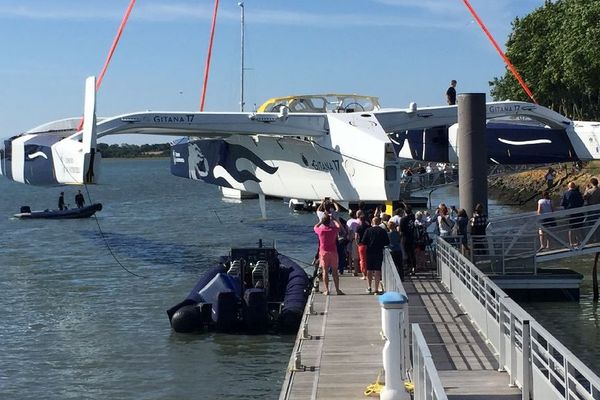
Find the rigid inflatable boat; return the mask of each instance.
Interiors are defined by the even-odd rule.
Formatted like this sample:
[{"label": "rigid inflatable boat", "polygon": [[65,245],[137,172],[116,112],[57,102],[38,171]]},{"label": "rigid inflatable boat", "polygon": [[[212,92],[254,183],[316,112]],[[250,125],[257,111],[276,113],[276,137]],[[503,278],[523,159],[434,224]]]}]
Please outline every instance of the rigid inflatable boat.
[{"label": "rigid inflatable boat", "polygon": [[280,254],[272,247],[263,247],[261,242],[258,248],[233,248],[229,257],[223,257],[220,265],[204,273],[186,299],[167,311],[172,328],[177,332],[195,332],[212,329],[222,332],[235,333],[262,333],[271,332],[290,333],[297,332],[311,287],[309,278],[304,270],[289,258]]},{"label": "rigid inflatable boat", "polygon": [[87,218],[102,210],[102,204],[98,203],[91,204],[93,205],[77,208],[60,210],[51,210],[47,209],[43,211],[31,211],[30,206],[22,206],[19,213],[14,215],[14,217],[22,219],[70,219]]}]

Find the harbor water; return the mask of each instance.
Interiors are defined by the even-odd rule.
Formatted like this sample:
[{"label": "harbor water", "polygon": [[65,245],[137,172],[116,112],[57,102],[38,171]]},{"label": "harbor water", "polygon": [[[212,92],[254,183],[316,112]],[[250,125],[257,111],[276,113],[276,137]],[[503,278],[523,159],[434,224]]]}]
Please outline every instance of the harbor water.
[{"label": "harbor water", "polygon": [[[92,199],[105,205],[98,217],[102,234],[93,218],[84,220],[18,220],[9,218],[23,205],[30,205],[33,210],[55,208],[60,191],[65,191],[66,202],[73,204],[78,187],[42,188],[21,185],[0,178],[0,304],[0,399],[277,399],[295,337],[270,335],[242,336],[220,334],[184,335],[171,332],[166,310],[186,297],[203,271],[213,266],[220,255],[227,254],[232,245],[254,246],[259,239],[275,240],[280,252],[303,261],[311,261],[316,244],[313,215],[291,213],[280,201],[268,203],[269,220],[261,221],[258,200],[235,203],[222,201],[217,187],[170,176],[168,160],[103,160],[103,184],[89,187]],[[124,270],[111,255],[106,243],[117,258],[132,274]]]},{"label": "harbor water", "polygon": [[[222,199],[216,187],[171,176],[167,159],[149,160],[103,160],[102,185],[88,187],[92,200],[105,205],[97,220],[36,220],[22,221],[10,218],[23,204],[35,209],[55,208],[60,191],[65,191],[66,202],[73,204],[77,187],[45,188],[31,187],[0,179],[0,303],[0,399],[203,399],[224,398],[247,399],[277,399],[295,336],[260,335],[248,336],[219,334],[183,335],[171,331],[165,310],[185,298],[203,271],[215,265],[217,259],[235,245],[252,246],[260,239],[267,241],[276,240],[278,251],[305,263],[312,261],[317,239],[312,231],[315,215],[294,213],[280,200],[267,201],[268,220],[262,220],[257,200],[230,202]],[[593,256],[566,262],[572,268],[586,275],[580,303],[546,303],[524,304],[526,309],[592,369],[599,373],[600,319],[598,309],[591,301],[590,275]],[[432,192],[431,203],[457,204],[458,189],[451,187]],[[517,211],[490,202],[491,215]]]}]

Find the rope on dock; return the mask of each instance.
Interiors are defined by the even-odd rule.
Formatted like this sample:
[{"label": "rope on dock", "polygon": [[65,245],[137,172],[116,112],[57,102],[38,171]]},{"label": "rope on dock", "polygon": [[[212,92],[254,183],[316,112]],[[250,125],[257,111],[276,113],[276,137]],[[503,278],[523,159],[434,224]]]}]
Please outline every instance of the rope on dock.
[{"label": "rope on dock", "polygon": [[368,385],[365,390],[364,393],[365,396],[378,396],[381,392],[381,391],[384,387],[384,382],[380,381],[382,370],[379,371],[376,381],[373,383]]}]

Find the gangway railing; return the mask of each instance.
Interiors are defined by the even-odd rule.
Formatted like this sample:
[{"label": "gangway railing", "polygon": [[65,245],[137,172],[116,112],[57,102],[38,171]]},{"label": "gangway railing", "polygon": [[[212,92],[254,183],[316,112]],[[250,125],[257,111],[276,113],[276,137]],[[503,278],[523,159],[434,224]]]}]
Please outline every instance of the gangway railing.
[{"label": "gangway railing", "polygon": [[[495,218],[488,223],[487,233],[493,235],[505,235],[518,237],[529,236],[538,236],[536,255],[536,260],[539,262],[568,257],[580,254],[596,253],[600,251],[600,205],[593,205],[546,213],[539,215],[534,212],[520,214],[502,218]],[[549,248],[547,248],[545,241],[549,241]]]},{"label": "gangway railing", "polygon": [[412,380],[414,384],[414,400],[447,400],[447,397],[435,366],[428,346],[421,330],[419,324],[412,324],[412,351],[413,357]]},{"label": "gangway railing", "polygon": [[[414,395],[414,400],[447,400],[443,386],[433,362],[432,357],[424,337],[418,324],[409,324],[409,308],[406,308],[400,327],[402,341],[404,358],[402,362],[402,379],[408,378],[413,382],[415,390]],[[403,284],[395,265],[390,252],[387,248],[384,253],[384,259],[382,267],[382,280],[385,290],[397,292],[409,299],[408,303],[410,306],[410,299],[407,295]],[[412,343],[412,358],[411,355],[411,341]],[[392,379],[390,376],[385,379]]]},{"label": "gangway railing", "polygon": [[[537,235],[474,235],[468,237],[467,247],[464,251],[465,256],[472,262],[482,271],[489,275],[505,275],[526,274],[533,275],[537,274],[537,260],[536,255],[538,243]],[[445,236],[444,240],[458,250],[463,251],[460,236]]]},{"label": "gangway railing", "polygon": [[443,284],[448,288],[482,334],[498,355],[499,368],[509,373],[511,383],[521,388],[523,400],[536,399],[583,400],[600,399],[600,378],[585,365],[516,303],[485,274],[449,243],[439,236],[436,240],[437,261]]},{"label": "gangway railing", "polygon": [[[411,175],[403,175],[400,179],[400,183],[401,193],[411,193],[417,191],[437,188],[453,184],[458,184],[458,179],[459,169],[456,164],[448,163],[443,163],[423,162],[412,160],[404,160],[401,165],[405,172],[411,170]],[[535,164],[510,165],[494,164],[488,166],[488,178],[510,174],[539,168],[543,165]]]}]

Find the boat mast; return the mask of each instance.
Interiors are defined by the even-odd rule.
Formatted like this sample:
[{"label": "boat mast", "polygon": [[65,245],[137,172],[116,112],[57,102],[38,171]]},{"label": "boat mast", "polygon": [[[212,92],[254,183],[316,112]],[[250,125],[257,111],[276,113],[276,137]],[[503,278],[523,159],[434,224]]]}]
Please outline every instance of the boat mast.
[{"label": "boat mast", "polygon": [[245,103],[244,102],[244,46],[245,42],[244,35],[244,1],[241,1],[237,3],[240,8],[240,13],[241,45],[241,72],[240,70],[241,78],[241,82],[240,89],[241,87],[240,96],[240,111],[243,112]]}]

